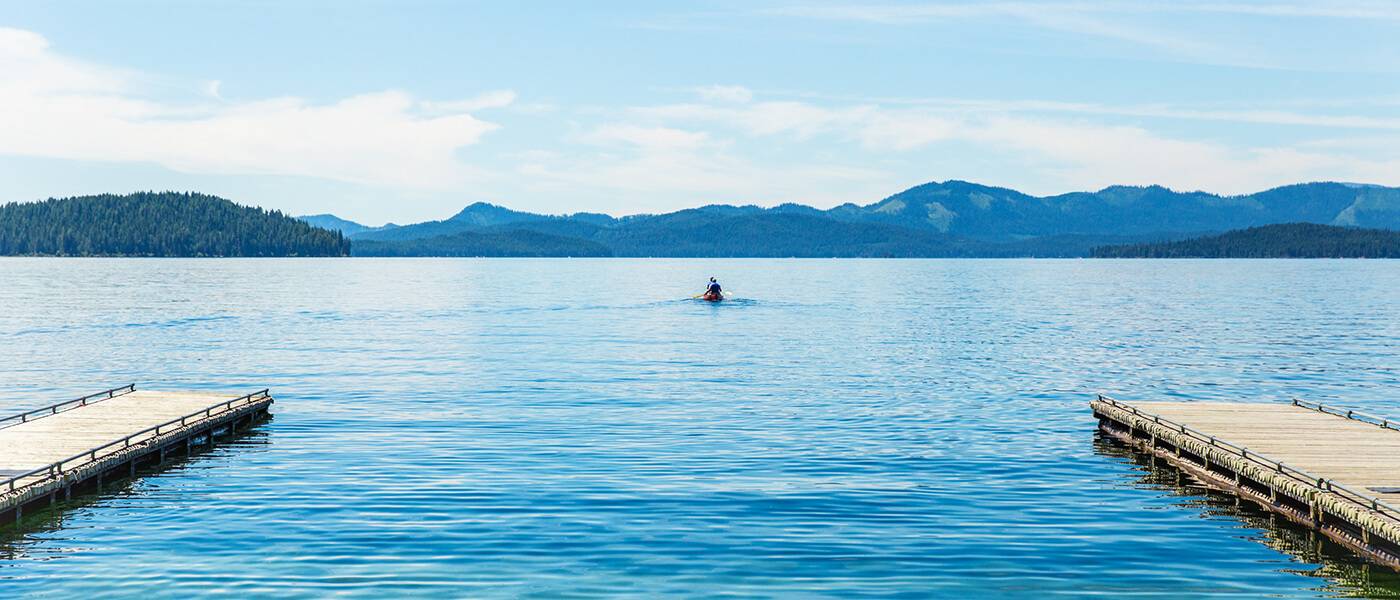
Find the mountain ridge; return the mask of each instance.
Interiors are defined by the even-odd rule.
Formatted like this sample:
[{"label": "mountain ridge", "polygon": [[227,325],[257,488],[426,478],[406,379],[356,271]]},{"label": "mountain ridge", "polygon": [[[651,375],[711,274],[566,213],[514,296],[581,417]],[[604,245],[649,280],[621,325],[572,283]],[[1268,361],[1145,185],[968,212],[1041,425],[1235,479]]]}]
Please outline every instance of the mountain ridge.
[{"label": "mountain ridge", "polygon": [[316,227],[333,231],[337,231],[347,236],[368,231],[376,231],[397,228],[396,224],[390,223],[377,227],[368,226],[338,217],[332,214],[325,213],[321,214],[298,216],[297,219]]},{"label": "mountain ridge", "polygon": [[[518,211],[486,202],[474,202],[449,218],[384,229],[366,229],[347,234],[353,241],[404,242],[472,232],[500,231],[504,227],[604,245],[616,256],[822,256],[829,252],[834,256],[1086,256],[1093,247],[1105,244],[1166,241],[1276,223],[1307,222],[1341,226],[1400,229],[1400,189],[1370,184],[1315,182],[1285,185],[1249,194],[1219,195],[1201,191],[1177,191],[1158,185],[1134,186],[1114,185],[1095,190],[1036,197],[1013,189],[958,180],[920,184],[865,205],[846,203],[825,210],[790,202],[767,208],[751,205],[712,204],[665,213],[615,216],[596,213],[547,215]],[[882,231],[887,239],[871,238],[873,231]],[[421,247],[445,247],[442,241]],[[793,228],[800,221],[806,232]]]}]

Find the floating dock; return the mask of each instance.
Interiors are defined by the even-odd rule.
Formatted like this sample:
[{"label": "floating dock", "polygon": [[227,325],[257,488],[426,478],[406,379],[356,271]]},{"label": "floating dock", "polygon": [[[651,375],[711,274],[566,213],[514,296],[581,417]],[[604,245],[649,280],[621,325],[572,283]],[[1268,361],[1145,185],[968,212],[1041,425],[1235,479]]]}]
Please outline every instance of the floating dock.
[{"label": "floating dock", "polygon": [[266,417],[273,400],[267,389],[247,395],[137,390],[132,384],[0,419],[0,525],[19,522],[26,512],[70,498],[76,493],[101,489],[104,481],[134,477],[139,466],[163,463],[171,452],[187,456],[199,445],[212,445],[218,435],[235,433]]},{"label": "floating dock", "polygon": [[1161,459],[1212,487],[1236,494],[1290,520],[1315,529],[1335,541],[1379,563],[1400,570],[1400,496],[1400,422],[1299,400],[1286,404],[1200,402],[1154,402],[1126,403],[1101,395],[1090,404],[1102,431],[1139,451]]}]

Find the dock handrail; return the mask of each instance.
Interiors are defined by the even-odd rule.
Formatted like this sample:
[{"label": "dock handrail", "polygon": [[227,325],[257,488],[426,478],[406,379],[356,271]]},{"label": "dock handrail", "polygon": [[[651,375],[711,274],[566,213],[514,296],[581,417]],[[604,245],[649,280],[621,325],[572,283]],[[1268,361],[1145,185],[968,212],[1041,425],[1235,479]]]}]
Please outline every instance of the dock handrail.
[{"label": "dock handrail", "polygon": [[45,479],[54,477],[63,473],[65,464],[85,457],[90,462],[96,462],[99,452],[118,445],[124,449],[130,447],[133,439],[152,433],[151,437],[160,436],[162,428],[174,425],[185,426],[190,419],[202,416],[207,418],[233,410],[235,403],[251,404],[270,397],[270,389],[265,389],[213,405],[207,408],[129,435],[123,438],[79,453],[72,456],[19,475],[14,476],[0,482],[0,486],[12,493],[17,487],[17,481],[43,474]]},{"label": "dock handrail", "polygon": [[1319,403],[1293,398],[1292,405],[1299,407],[1378,426],[1384,428],[1400,431],[1400,423],[1388,418],[1379,417],[1351,409],[1343,409]]},{"label": "dock handrail", "polygon": [[104,400],[109,399],[135,391],[135,383],[113,388],[78,398],[35,409],[22,413],[6,417],[0,418],[0,428],[4,428],[62,412]]},{"label": "dock handrail", "polygon": [[[1097,394],[1098,399],[1119,409],[1129,411],[1136,416],[1152,419],[1154,423],[1166,426],[1179,432],[1193,437],[1210,445],[1238,452],[1242,458],[1270,467],[1276,472],[1284,475],[1320,490],[1335,493],[1394,520],[1400,521],[1400,509],[1388,504],[1373,496],[1356,491],[1344,485],[1261,455],[1246,448],[1214,437],[1184,425],[1159,416],[1143,412],[1132,406],[1102,394]],[[1298,402],[1306,402],[1294,399],[1294,405],[1309,408]],[[1329,413],[1340,417],[1346,414]]]}]

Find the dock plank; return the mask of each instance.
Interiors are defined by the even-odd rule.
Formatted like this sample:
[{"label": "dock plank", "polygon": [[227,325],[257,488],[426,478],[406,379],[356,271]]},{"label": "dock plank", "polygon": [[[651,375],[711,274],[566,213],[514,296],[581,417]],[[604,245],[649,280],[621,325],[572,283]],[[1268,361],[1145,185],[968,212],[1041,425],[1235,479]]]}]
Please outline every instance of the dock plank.
[{"label": "dock plank", "polygon": [[1162,458],[1211,485],[1249,497],[1260,505],[1316,529],[1383,564],[1400,569],[1400,508],[1400,458],[1400,432],[1393,421],[1302,402],[1283,404],[1175,401],[1126,403],[1102,396],[1090,404],[1100,421],[1100,429],[1146,453]]},{"label": "dock plank", "polygon": [[1366,423],[1291,405],[1246,403],[1192,402],[1143,402],[1132,404],[1141,411],[1174,421],[1279,461],[1357,489],[1379,486],[1393,486],[1400,475],[1400,432]]},{"label": "dock plank", "polygon": [[8,513],[18,521],[26,504],[45,497],[52,503],[55,494],[67,496],[73,486],[94,479],[100,488],[103,472],[116,468],[134,473],[137,461],[164,460],[166,447],[174,443],[183,446],[197,435],[208,439],[219,428],[230,431],[240,423],[247,424],[267,415],[267,408],[273,401],[267,390],[250,394],[209,392],[136,390],[132,385],[0,420],[0,517]]},{"label": "dock plank", "polygon": [[26,471],[68,458],[80,452],[206,408],[221,401],[239,397],[235,392],[230,394],[137,390],[131,393],[73,410],[0,429],[0,469]]}]

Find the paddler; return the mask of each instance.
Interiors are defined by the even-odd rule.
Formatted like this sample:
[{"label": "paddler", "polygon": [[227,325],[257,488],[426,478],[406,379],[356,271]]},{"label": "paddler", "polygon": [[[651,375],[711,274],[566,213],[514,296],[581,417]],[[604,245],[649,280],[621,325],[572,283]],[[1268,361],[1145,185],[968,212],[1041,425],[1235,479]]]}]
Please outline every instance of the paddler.
[{"label": "paddler", "polygon": [[711,277],[706,290],[703,295],[703,299],[710,301],[715,301],[722,300],[723,296],[722,289],[715,277]]}]

